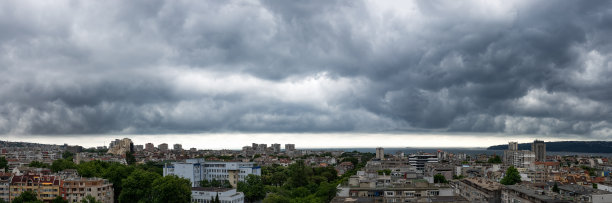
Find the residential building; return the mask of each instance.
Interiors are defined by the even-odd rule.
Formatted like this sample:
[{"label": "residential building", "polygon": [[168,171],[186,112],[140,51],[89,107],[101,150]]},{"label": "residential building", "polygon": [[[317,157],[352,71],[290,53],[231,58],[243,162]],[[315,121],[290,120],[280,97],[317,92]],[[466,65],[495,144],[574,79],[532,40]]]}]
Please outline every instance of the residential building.
[{"label": "residential building", "polygon": [[535,140],[532,144],[531,149],[535,154],[535,161],[541,162],[545,162],[546,160],[546,145],[544,141],[539,140]]},{"label": "residential building", "polygon": [[497,203],[501,203],[501,191],[502,185],[496,182],[491,181],[483,178],[463,178],[465,179],[451,181],[451,183],[455,189],[455,193],[460,195],[465,198],[471,202],[480,202]]},{"label": "residential building", "polygon": [[117,139],[110,144],[109,148],[108,153],[116,155],[124,155],[128,152],[134,152],[134,145],[130,138],[125,138],[121,140],[119,140]]},{"label": "residential building", "polygon": [[182,149],[182,145],[180,144],[174,144],[173,146],[173,150],[177,151],[181,151]]},{"label": "residential building", "polygon": [[13,176],[10,186],[10,201],[13,201],[17,197],[24,191],[32,191],[36,193],[38,199],[43,201],[48,202],[57,197],[57,196],[61,196],[61,191],[62,181],[57,176],[41,175],[28,175],[17,175]]},{"label": "residential building", "polygon": [[206,180],[210,181],[215,180],[228,180],[233,187],[236,187],[239,181],[243,181],[250,174],[261,175],[261,167],[255,166],[253,162],[210,162],[203,159],[188,159],[183,162],[173,162],[169,164],[165,164],[163,171],[164,176],[171,175],[177,175],[177,176],[189,179],[192,183],[192,187],[199,187],[202,180]]},{"label": "residential building", "polygon": [[535,156],[536,156],[534,152],[526,150],[505,150],[504,153],[503,161],[505,164],[513,166],[517,168],[531,168],[534,166],[535,160]]},{"label": "residential building", "polygon": [[114,197],[113,184],[108,181],[109,180],[98,178],[68,178],[63,181],[62,193],[64,198],[70,202],[81,202],[85,197],[90,196],[94,197],[98,201],[104,203],[114,203]]},{"label": "residential building", "polygon": [[193,187],[191,190],[192,195],[191,196],[192,200],[190,201],[193,203],[210,203],[211,199],[215,199],[218,195],[220,202],[225,203],[244,203],[244,194],[241,192],[238,193],[236,189],[226,188],[213,188]]},{"label": "residential building", "polygon": [[158,149],[161,151],[167,151],[168,149],[168,145],[167,143],[163,143],[158,145]]},{"label": "residential building", "polygon": [[153,143],[146,143],[145,146],[145,150],[148,151],[154,151],[155,149],[155,147]]},{"label": "residential building", "polygon": [[514,151],[518,151],[518,142],[509,142],[508,146],[508,150]]},{"label": "residential building", "polygon": [[549,191],[525,185],[507,185],[502,188],[502,192],[501,197],[502,203],[564,203],[568,203],[573,202],[573,198],[563,195],[559,194]]},{"label": "residential building", "polygon": [[142,145],[135,145],[135,146],[134,150],[137,151],[143,151],[144,150],[144,146]]},{"label": "residential building", "polygon": [[384,158],[384,149],[382,147],[378,147],[377,149],[376,147],[376,154],[375,158],[381,160],[385,159]]},{"label": "residential building", "polygon": [[295,144],[285,144],[285,149],[286,153],[288,151],[295,151]]},{"label": "residential building", "polygon": [[274,153],[280,153],[281,151],[281,145],[277,143],[273,144],[271,146],[273,150]]},{"label": "residential building", "polygon": [[422,171],[424,171],[426,162],[427,163],[437,163],[438,161],[437,156],[432,154],[421,153],[417,154],[413,154],[409,155],[409,164],[417,168],[417,170]]},{"label": "residential building", "polygon": [[13,174],[9,173],[0,172],[0,199],[4,201],[5,202],[9,202],[10,200],[10,190],[9,190],[12,179],[12,175]]},{"label": "residential building", "polygon": [[608,203],[612,202],[612,192],[597,189],[591,188],[593,187],[572,184],[563,185],[559,186],[560,193],[574,198],[580,202],[601,203]]}]

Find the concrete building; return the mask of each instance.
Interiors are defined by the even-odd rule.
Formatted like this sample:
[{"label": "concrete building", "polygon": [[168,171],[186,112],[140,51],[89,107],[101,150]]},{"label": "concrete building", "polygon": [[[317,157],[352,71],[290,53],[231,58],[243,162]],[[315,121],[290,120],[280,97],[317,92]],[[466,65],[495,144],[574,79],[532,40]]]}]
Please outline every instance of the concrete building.
[{"label": "concrete building", "polygon": [[107,203],[114,203],[114,195],[113,184],[108,181],[109,180],[98,178],[68,178],[63,181],[62,192],[63,197],[70,202],[79,202],[89,195],[90,195],[100,202]]},{"label": "concrete building", "polygon": [[134,148],[135,146],[135,151],[143,151],[144,150],[144,146],[142,145],[135,145]]},{"label": "concrete building", "polygon": [[[453,189],[447,184],[431,184],[424,180],[418,180],[398,182],[393,183],[390,176],[374,178],[375,179],[364,176],[355,175],[350,177],[348,186],[340,187],[337,197],[331,202],[346,202],[347,198],[355,199],[359,199],[363,202],[434,202],[434,199],[441,200],[435,202],[467,202],[465,199],[457,196],[453,193]],[[447,201],[442,200],[447,198]]]},{"label": "concrete building", "polygon": [[285,149],[286,153],[288,151],[295,151],[295,144],[285,144]]},{"label": "concrete building", "polygon": [[174,144],[173,146],[173,150],[178,151],[182,151],[182,145],[180,144]]},{"label": "concrete building", "polygon": [[14,175],[12,179],[10,186],[10,203],[23,192],[26,191],[32,191],[36,193],[38,199],[44,202],[49,202],[55,198],[61,195],[60,187],[62,186],[62,181],[57,176],[39,175]]},{"label": "concrete building", "polygon": [[145,150],[148,151],[154,151],[155,149],[155,147],[153,143],[146,143],[145,146]]},{"label": "concrete building", "polygon": [[176,175],[188,179],[192,182],[192,187],[199,187],[201,181],[206,180],[210,181],[215,180],[228,180],[232,186],[236,187],[239,181],[243,181],[250,174],[261,175],[261,167],[255,166],[253,162],[209,162],[202,159],[188,159],[183,162],[173,162],[169,164],[165,164],[163,170],[163,176],[172,175]]},{"label": "concrete building", "polygon": [[608,203],[612,202],[612,192],[605,191],[603,190],[595,189],[589,186],[584,186],[572,184],[564,185],[559,186],[560,193],[574,198],[580,202],[601,203]]},{"label": "concrete building", "polygon": [[167,151],[168,149],[168,145],[167,143],[163,143],[158,145],[158,149],[161,151]]},{"label": "concrete building", "polygon": [[480,202],[497,203],[501,203],[501,191],[502,185],[498,183],[487,180],[483,178],[463,178],[465,179],[451,181],[451,183],[455,189],[455,193],[460,195],[465,198],[471,202]]},{"label": "concrete building", "polygon": [[509,142],[508,146],[508,150],[515,151],[519,150],[518,149],[518,142]]},{"label": "concrete building", "polygon": [[430,154],[420,153],[422,154],[415,154],[409,155],[409,164],[417,168],[417,170],[422,171],[424,171],[426,162],[427,163],[438,163],[438,160],[436,155]]},{"label": "concrete building", "polygon": [[9,190],[12,179],[12,175],[13,174],[9,173],[0,172],[0,199],[4,201],[5,202],[9,202],[10,200],[10,190]]},{"label": "concrete building", "polygon": [[108,153],[116,155],[124,155],[128,152],[134,152],[134,145],[130,138],[123,138],[125,139],[119,140],[117,139],[110,144],[109,147]]},{"label": "concrete building", "polygon": [[244,203],[244,194],[241,192],[237,192],[237,189],[225,188],[209,188],[195,187],[191,189],[192,196],[191,194],[192,201],[190,202],[195,203],[210,203],[213,198],[219,197],[219,201],[223,203]]},{"label": "concrete building", "polygon": [[274,153],[280,153],[281,151],[281,145],[277,143],[275,143],[271,145],[272,148]]},{"label": "concrete building", "polygon": [[517,168],[524,168],[533,169],[535,161],[536,156],[534,152],[526,150],[505,150],[504,153],[503,161],[505,164],[513,166]]},{"label": "concrete building", "polygon": [[384,149],[382,147],[378,147],[377,149],[376,147],[376,154],[375,158],[378,159],[383,160],[384,158]]},{"label": "concrete building", "polygon": [[546,145],[544,141],[539,140],[535,140],[532,144],[531,149],[535,154],[535,161],[541,162],[545,162],[546,160]]},{"label": "concrete building", "polygon": [[518,203],[516,202],[525,203],[567,203],[574,202],[573,198],[538,188],[528,186],[524,185],[507,185],[502,188],[502,192],[501,197],[502,203]]}]

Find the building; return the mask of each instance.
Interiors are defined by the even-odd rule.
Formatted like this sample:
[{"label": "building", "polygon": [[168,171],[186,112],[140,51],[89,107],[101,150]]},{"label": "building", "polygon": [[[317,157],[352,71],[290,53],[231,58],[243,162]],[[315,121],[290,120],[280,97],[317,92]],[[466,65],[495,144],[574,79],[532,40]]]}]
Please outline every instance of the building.
[{"label": "building", "polygon": [[81,202],[85,197],[90,196],[94,197],[98,201],[104,203],[114,203],[114,195],[113,184],[108,181],[109,180],[98,178],[68,178],[63,181],[62,192],[63,197],[70,202]]},{"label": "building", "polygon": [[130,138],[125,138],[121,140],[119,140],[117,139],[110,144],[109,147],[108,153],[116,155],[124,155],[129,152],[134,152],[134,145]]},{"label": "building", "polygon": [[285,144],[285,149],[286,153],[288,151],[295,151],[295,144]]},{"label": "building", "polygon": [[480,202],[497,203],[501,203],[501,191],[502,185],[498,183],[487,180],[483,178],[463,178],[465,179],[451,181],[451,183],[455,189],[455,193],[460,195],[465,198],[471,202]]},{"label": "building", "polygon": [[168,145],[167,143],[163,143],[158,145],[158,149],[161,151],[167,151],[168,149]]},{"label": "building", "polygon": [[261,175],[261,167],[255,166],[253,162],[208,162],[203,159],[188,159],[183,162],[173,162],[169,164],[165,164],[163,170],[163,176],[172,175],[176,175],[188,179],[192,182],[192,187],[199,187],[202,180],[206,180],[210,181],[215,180],[228,180],[233,187],[237,186],[238,181],[243,181],[250,174]]},{"label": "building", "polygon": [[503,203],[558,203],[565,203],[574,202],[573,198],[538,188],[528,186],[524,185],[507,185],[502,188],[502,192],[501,199]]},{"label": "building", "polygon": [[581,202],[602,203],[608,203],[612,202],[612,192],[605,191],[603,190],[595,189],[589,186],[584,186],[573,184],[563,185],[559,186],[560,193],[568,196],[572,197]]},{"label": "building", "polygon": [[385,159],[384,158],[384,149],[382,147],[378,147],[377,149],[376,147],[376,154],[375,158],[381,160]]},{"label": "building", "polygon": [[508,146],[508,150],[515,151],[519,150],[518,149],[518,142],[509,142]]},{"label": "building", "polygon": [[12,179],[12,175],[13,174],[9,173],[0,172],[0,199],[4,201],[5,202],[9,202],[10,200],[10,190],[9,190]]},{"label": "building", "polygon": [[272,149],[274,153],[280,153],[281,151],[281,145],[277,143],[275,143],[271,145]]},{"label": "building", "polygon": [[536,156],[534,152],[526,150],[505,150],[504,153],[503,161],[505,164],[513,166],[517,168],[531,168],[534,166],[535,160],[535,156]]},{"label": "building", "polygon": [[182,151],[182,145],[180,144],[174,144],[173,146],[173,150],[178,151]]},{"label": "building", "polygon": [[544,141],[539,140],[535,140],[532,144],[531,149],[535,154],[535,161],[544,162],[546,161],[546,145]]},{"label": "building", "polygon": [[415,154],[409,155],[409,164],[415,167],[416,167],[416,169],[420,171],[424,171],[426,162],[427,163],[437,163],[438,161],[437,157],[436,155],[430,154],[421,153],[419,154]]},{"label": "building", "polygon": [[455,195],[452,188],[450,188],[448,184],[431,184],[424,180],[415,180],[399,182],[393,182],[391,176],[372,178],[368,176],[362,176],[354,175],[349,178],[348,186],[338,187],[339,191],[337,197],[331,202],[347,202],[347,198],[353,199],[358,202],[468,202],[463,198]]},{"label": "building", "polygon": [[10,200],[11,202],[23,192],[26,191],[32,191],[36,193],[38,199],[45,202],[49,202],[58,196],[61,196],[61,191],[62,181],[57,176],[39,175],[14,175],[12,179],[10,186]]},{"label": "building", "polygon": [[213,198],[219,197],[219,201],[225,203],[244,203],[244,194],[241,192],[237,192],[237,189],[225,188],[213,188],[193,187],[191,190],[192,195],[191,196],[192,200],[190,201],[193,203],[210,203]]},{"label": "building", "polygon": [[135,151],[143,151],[144,150],[144,146],[142,145],[135,145]]},{"label": "building", "polygon": [[155,149],[155,147],[153,143],[146,143],[145,146],[145,150],[148,151],[154,151]]}]

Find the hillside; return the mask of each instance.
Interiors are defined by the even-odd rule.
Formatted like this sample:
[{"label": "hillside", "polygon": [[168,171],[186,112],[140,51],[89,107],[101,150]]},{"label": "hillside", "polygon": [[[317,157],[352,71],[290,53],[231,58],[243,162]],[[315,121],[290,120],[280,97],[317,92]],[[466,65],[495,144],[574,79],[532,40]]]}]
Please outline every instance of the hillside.
[{"label": "hillside", "polygon": [[[612,153],[612,142],[608,141],[561,141],[559,142],[546,142],[546,151],[572,152],[593,153]],[[508,144],[504,145],[497,145],[488,147],[487,150],[504,150],[508,149]],[[519,143],[518,147],[520,151],[521,150],[531,150],[531,143]]]}]

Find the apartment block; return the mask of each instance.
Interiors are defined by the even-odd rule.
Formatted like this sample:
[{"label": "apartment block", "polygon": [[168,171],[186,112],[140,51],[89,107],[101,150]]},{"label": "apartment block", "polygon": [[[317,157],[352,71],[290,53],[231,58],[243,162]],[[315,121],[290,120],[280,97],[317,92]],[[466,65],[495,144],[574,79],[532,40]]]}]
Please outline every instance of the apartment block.
[{"label": "apartment block", "polygon": [[40,200],[47,202],[61,195],[61,191],[62,181],[57,176],[39,175],[14,175],[12,179],[10,186],[10,199],[11,201],[18,197],[22,192],[27,191],[31,191],[35,192]]},{"label": "apartment block", "polygon": [[97,199],[97,201],[105,203],[113,203],[114,197],[113,184],[108,181],[109,180],[98,178],[71,178],[63,180],[62,192],[64,199],[68,200],[68,202],[79,202],[89,195]]},{"label": "apartment block", "polygon": [[487,180],[483,178],[464,178],[464,179],[452,181],[451,183],[455,189],[455,192],[465,198],[471,202],[501,203],[501,191],[502,185],[498,183]]},{"label": "apartment block", "polygon": [[261,167],[255,166],[253,162],[214,162],[206,161],[203,159],[188,159],[183,162],[173,162],[164,166],[163,171],[164,176],[171,175],[177,175],[177,176],[189,179],[192,183],[192,187],[199,187],[201,181],[206,180],[210,181],[215,180],[228,180],[233,187],[236,187],[239,181],[243,181],[250,174],[261,175]]},{"label": "apartment block", "polygon": [[244,203],[244,194],[241,192],[237,192],[237,189],[223,188],[209,188],[195,187],[191,189],[192,196],[191,194],[192,201],[190,202],[195,203],[209,203],[213,199],[218,196],[220,202],[227,203]]}]

